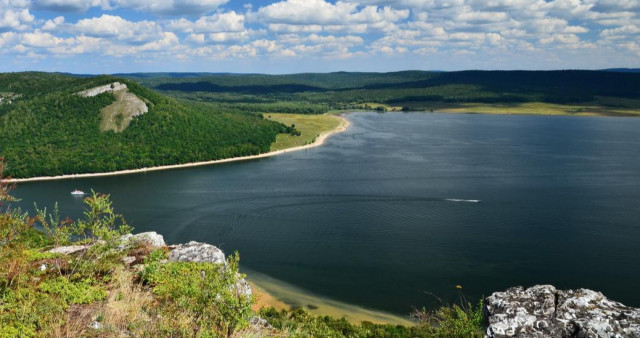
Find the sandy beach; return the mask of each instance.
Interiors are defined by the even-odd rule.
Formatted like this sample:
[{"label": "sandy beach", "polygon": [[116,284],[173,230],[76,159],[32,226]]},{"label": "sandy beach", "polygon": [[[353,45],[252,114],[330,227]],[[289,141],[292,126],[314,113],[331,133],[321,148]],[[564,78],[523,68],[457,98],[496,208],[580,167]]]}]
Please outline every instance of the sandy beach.
[{"label": "sandy beach", "polygon": [[240,161],[244,161],[269,157],[291,152],[320,146],[332,135],[347,130],[349,123],[347,119],[338,115],[334,115],[341,119],[341,124],[335,129],[320,134],[313,143],[295,147],[254,155],[207,161],[162,166],[123,170],[110,172],[96,173],[73,174],[54,176],[47,176],[28,178],[24,178],[3,180],[10,183],[15,183],[41,181],[57,180],[106,176],[123,175],[164,170],[168,170],[201,166]]},{"label": "sandy beach", "polygon": [[255,271],[244,269],[247,275],[247,279],[256,297],[256,303],[253,310],[257,310],[263,307],[273,307],[279,310],[295,307],[301,307],[311,314],[318,316],[331,316],[337,318],[344,318],[354,324],[358,324],[363,321],[367,321],[375,323],[397,325],[412,326],[416,324],[407,317],[406,317],[377,310],[369,309],[320,296],[302,289],[296,286],[271,277]]}]

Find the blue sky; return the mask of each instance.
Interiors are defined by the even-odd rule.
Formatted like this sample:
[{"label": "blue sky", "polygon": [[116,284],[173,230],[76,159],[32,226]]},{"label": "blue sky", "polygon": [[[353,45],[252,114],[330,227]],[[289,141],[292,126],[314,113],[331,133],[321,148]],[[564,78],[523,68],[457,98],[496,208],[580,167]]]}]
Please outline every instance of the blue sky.
[{"label": "blue sky", "polygon": [[0,72],[32,70],[84,73],[150,72],[188,71],[199,72],[280,73],[344,71],[391,71],[411,69],[434,70],[496,69],[595,69],[617,67],[640,67],[640,0],[350,0],[334,1],[318,0],[250,1],[209,0],[161,1],[133,0],[0,0]]}]

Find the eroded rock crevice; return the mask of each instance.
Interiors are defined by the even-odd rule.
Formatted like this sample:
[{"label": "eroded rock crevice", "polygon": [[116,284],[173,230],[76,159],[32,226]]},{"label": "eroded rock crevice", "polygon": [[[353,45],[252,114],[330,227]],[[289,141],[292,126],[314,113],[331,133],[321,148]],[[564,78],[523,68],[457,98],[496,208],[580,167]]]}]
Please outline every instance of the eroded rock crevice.
[{"label": "eroded rock crevice", "polygon": [[522,287],[515,287],[502,292],[495,292],[485,300],[485,313],[488,325],[486,336],[492,337],[640,337],[640,309],[629,307],[622,304],[608,299],[602,293],[587,289],[567,290],[558,290],[550,285],[537,285],[526,289]]}]

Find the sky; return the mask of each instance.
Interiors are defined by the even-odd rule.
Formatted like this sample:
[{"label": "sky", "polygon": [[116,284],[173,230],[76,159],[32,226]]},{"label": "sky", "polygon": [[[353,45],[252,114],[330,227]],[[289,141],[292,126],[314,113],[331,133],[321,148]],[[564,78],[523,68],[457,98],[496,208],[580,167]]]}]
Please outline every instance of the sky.
[{"label": "sky", "polygon": [[429,70],[504,69],[596,69],[622,67],[640,68],[640,0],[282,0],[183,0],[0,0],[0,72],[39,70],[91,74],[142,72],[218,72],[283,74],[304,72]]}]

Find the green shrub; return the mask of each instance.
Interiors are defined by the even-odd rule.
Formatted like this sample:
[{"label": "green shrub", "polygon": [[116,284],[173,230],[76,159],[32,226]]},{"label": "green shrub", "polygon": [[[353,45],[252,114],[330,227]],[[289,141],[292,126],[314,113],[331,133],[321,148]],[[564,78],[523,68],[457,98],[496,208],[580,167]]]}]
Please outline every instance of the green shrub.
[{"label": "green shrub", "polygon": [[[142,279],[152,287],[154,295],[162,301],[164,316],[170,316],[180,312],[185,312],[198,315],[194,318],[199,336],[215,335],[228,335],[247,326],[249,321],[253,314],[250,307],[254,304],[254,299],[238,292],[236,288],[236,284],[241,276],[238,272],[239,255],[235,254],[228,257],[226,266],[208,263],[174,262],[159,264],[163,254],[157,253],[148,259],[150,263],[146,265],[142,273]],[[166,334],[180,334],[171,330]]]},{"label": "green shrub", "polygon": [[56,278],[47,280],[40,284],[39,289],[44,292],[49,294],[58,296],[68,304],[88,304],[96,301],[105,299],[107,295],[106,290],[94,280],[87,278],[81,280],[77,282],[71,282],[67,277],[58,277]]},{"label": "green shrub", "polygon": [[59,254],[46,252],[43,252],[39,249],[27,249],[22,251],[22,254],[28,262],[35,262],[43,260],[53,259],[61,257],[63,255]]},{"label": "green shrub", "polygon": [[483,330],[483,300],[480,300],[475,307],[461,296],[461,305],[456,304],[449,306],[443,306],[437,310],[433,311],[429,311],[424,308],[420,310],[415,311],[414,315],[417,319],[421,328],[426,331],[436,336],[447,337],[482,337],[484,333]]},{"label": "green shrub", "polygon": [[67,307],[55,297],[45,293],[39,292],[34,288],[17,288],[15,289],[6,289],[0,293],[0,337],[31,337],[37,334],[45,336],[54,327],[62,324],[62,315]]},{"label": "green shrub", "polygon": [[100,194],[92,191],[92,195],[84,199],[86,208],[83,214],[85,218],[74,223],[71,225],[75,235],[90,242],[104,241],[107,244],[114,245],[119,238],[123,235],[128,234],[134,229],[127,224],[122,215],[116,214],[113,209],[112,204],[109,198],[111,196],[104,194]]}]

